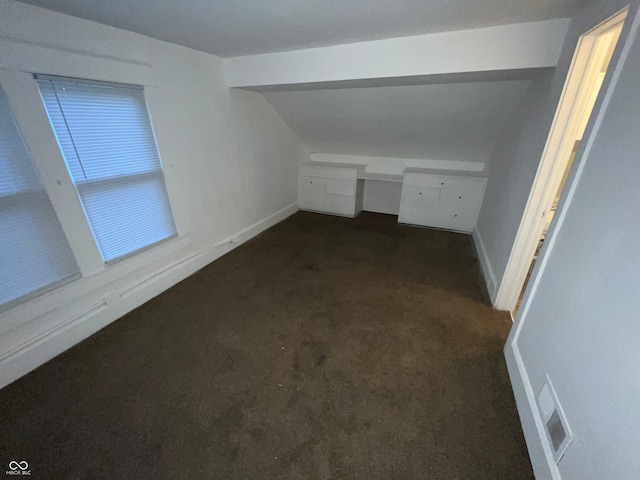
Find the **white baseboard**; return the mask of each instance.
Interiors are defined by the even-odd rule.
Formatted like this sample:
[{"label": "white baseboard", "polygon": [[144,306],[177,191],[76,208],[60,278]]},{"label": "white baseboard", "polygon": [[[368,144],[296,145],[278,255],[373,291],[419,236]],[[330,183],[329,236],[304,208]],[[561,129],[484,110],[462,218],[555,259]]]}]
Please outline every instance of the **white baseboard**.
[{"label": "white baseboard", "polygon": [[493,269],[487,253],[479,230],[475,227],[472,232],[472,236],[478,255],[483,275],[490,297],[493,303],[496,289],[496,281]]},{"label": "white baseboard", "polygon": [[524,435],[536,480],[562,480],[557,466],[554,460],[552,451],[545,432],[543,423],[538,411],[535,394],[532,389],[527,373],[516,345],[508,342],[504,350],[507,366]]},{"label": "white baseboard", "polygon": [[151,299],[237,247],[243,243],[298,211],[298,206],[296,202],[242,230],[206,250],[192,254],[169,265],[165,265],[146,277],[124,287],[115,295],[87,307],[38,335],[25,339],[9,351],[3,353],[0,359],[0,389],[50,360]]}]

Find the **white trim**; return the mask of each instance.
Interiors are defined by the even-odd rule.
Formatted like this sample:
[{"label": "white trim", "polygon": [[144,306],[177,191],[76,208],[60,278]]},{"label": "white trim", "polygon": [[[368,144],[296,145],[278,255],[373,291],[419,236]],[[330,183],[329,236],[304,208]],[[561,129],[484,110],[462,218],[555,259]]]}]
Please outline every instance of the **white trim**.
[{"label": "white trim", "polygon": [[476,226],[472,232],[472,236],[476,249],[487,288],[491,299],[493,299],[495,291],[496,281],[493,269],[483,241],[480,232]]},{"label": "white trim", "polygon": [[[37,84],[30,74],[23,72],[0,70],[0,83],[6,94],[23,137],[64,232],[83,276],[85,277],[103,269],[104,265],[81,202],[77,194],[42,101]],[[5,327],[0,326],[0,331]]]},{"label": "white trim", "polygon": [[550,446],[542,419],[539,414],[534,393],[520,354],[516,344],[507,344],[504,352],[519,415],[536,480],[562,480]]},{"label": "white trim", "polygon": [[[85,277],[78,277],[74,280],[39,295],[4,312],[0,324],[0,360],[3,356],[3,352],[13,345],[22,341],[12,337],[22,325],[26,325],[31,322],[37,324],[39,320],[44,320],[56,310],[60,316],[74,316],[76,311],[85,307],[68,304],[76,302],[84,306],[87,302],[96,301],[95,291],[114,289],[113,285],[120,283],[120,279],[143,275],[150,267],[175,254],[191,246],[192,242],[191,233],[183,236],[174,238],[155,247],[143,252],[137,257],[131,257],[114,266],[110,270],[105,268]],[[34,329],[31,334],[27,333],[27,337],[39,334],[43,331],[34,325],[25,327]]]},{"label": "white trim", "polygon": [[[565,432],[565,437],[562,441],[557,450],[554,449],[552,453],[555,464],[558,465],[566,451],[573,441],[574,436],[563,407],[559,400],[557,393],[553,385],[550,375],[547,373],[544,387],[546,387],[552,398],[555,410],[559,417]],[[549,430],[546,427],[546,423],[548,419],[544,417],[544,413],[540,409],[540,391],[537,398],[539,400],[536,402],[538,415],[545,424],[544,432],[546,436],[547,445],[553,445]],[[518,358],[520,363],[523,363],[518,351]]]},{"label": "white trim", "polygon": [[284,208],[225,239],[208,249],[198,252],[155,271],[141,280],[120,288],[116,291],[105,294],[102,299],[89,306],[82,309],[75,314],[43,331],[18,339],[13,335],[3,336],[2,343],[12,336],[13,346],[0,353],[0,389],[90,336],[106,326],[237,247],[246,241],[285,219],[298,211],[297,201]]},{"label": "white trim", "polygon": [[[553,204],[564,174],[583,119],[591,106],[589,102],[594,88],[598,81],[601,66],[610,45],[611,36],[603,32],[603,27],[599,26],[581,36],[575,51],[536,175],[502,279],[497,289],[494,304],[495,308],[502,310],[514,310],[526,279],[535,252],[545,226],[547,213]],[[626,9],[603,23],[607,29],[620,22],[620,17],[626,15]]]}]

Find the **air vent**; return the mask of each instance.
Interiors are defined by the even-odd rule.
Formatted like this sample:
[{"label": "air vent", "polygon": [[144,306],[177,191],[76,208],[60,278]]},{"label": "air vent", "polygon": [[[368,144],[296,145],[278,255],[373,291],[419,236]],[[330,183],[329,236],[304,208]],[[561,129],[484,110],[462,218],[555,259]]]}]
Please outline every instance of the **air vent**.
[{"label": "air vent", "polygon": [[547,380],[543,386],[538,396],[537,401],[539,410],[556,463],[559,462],[572,440],[572,436],[565,417],[550,379],[547,374]]},{"label": "air vent", "polygon": [[558,452],[566,438],[566,432],[563,425],[557,410],[554,410],[550,418],[546,424],[547,431],[550,437],[554,451]]}]

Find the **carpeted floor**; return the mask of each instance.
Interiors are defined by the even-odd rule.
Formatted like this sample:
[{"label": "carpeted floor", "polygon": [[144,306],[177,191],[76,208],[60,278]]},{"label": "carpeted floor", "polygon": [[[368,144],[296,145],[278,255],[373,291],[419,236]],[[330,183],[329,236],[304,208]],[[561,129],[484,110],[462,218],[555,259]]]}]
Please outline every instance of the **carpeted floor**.
[{"label": "carpeted floor", "polygon": [[396,217],[364,213],[354,220],[299,212],[0,392],[0,471],[12,460],[28,460],[34,479],[225,479],[325,479],[406,480],[423,479],[516,480],[533,478],[501,350],[511,324],[508,314],[490,308],[470,236],[396,225]]}]

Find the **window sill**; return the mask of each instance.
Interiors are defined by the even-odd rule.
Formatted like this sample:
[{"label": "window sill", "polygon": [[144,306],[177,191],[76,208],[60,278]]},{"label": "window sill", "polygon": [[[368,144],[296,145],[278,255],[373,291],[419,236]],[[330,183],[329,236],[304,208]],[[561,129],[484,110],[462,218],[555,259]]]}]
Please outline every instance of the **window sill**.
[{"label": "window sill", "polygon": [[104,262],[105,267],[110,267],[137,256],[152,250],[168,244],[180,238],[177,233],[173,235],[131,252],[111,260]]},{"label": "window sill", "polygon": [[86,276],[72,279],[43,293],[0,313],[0,335],[5,333],[40,317],[44,316],[57,309],[67,310],[71,303],[78,305],[86,302],[90,303],[105,296],[110,292],[123,287],[119,283],[130,283],[130,276],[140,271],[142,275],[161,266],[156,267],[162,260],[191,245],[192,239],[190,234],[175,236],[155,244],[133,255],[122,259],[113,265],[107,266]]}]

